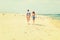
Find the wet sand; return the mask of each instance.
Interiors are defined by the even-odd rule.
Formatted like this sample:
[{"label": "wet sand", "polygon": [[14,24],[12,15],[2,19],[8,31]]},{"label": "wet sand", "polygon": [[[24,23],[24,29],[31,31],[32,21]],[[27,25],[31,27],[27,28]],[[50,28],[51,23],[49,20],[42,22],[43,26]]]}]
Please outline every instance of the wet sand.
[{"label": "wet sand", "polygon": [[39,17],[37,14],[37,17],[35,21],[36,21],[34,25],[32,24],[32,20],[31,18],[30,25],[27,24],[26,20],[25,15],[19,14],[0,14],[0,40],[60,40],[60,20],[56,20],[46,16],[40,15]]}]

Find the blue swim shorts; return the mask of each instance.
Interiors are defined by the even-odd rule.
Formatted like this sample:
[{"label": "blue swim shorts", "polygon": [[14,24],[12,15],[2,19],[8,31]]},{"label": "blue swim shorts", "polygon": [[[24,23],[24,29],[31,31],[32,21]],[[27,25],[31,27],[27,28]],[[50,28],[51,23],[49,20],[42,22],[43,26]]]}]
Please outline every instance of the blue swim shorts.
[{"label": "blue swim shorts", "polygon": [[35,16],[32,16],[33,20],[35,20]]}]

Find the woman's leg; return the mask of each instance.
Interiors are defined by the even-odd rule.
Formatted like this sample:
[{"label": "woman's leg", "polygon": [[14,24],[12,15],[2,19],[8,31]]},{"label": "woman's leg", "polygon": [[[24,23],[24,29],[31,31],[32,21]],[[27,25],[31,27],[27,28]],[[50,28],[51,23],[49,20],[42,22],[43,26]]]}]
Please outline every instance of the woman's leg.
[{"label": "woman's leg", "polygon": [[29,24],[30,18],[28,15],[27,20],[28,25]]},{"label": "woman's leg", "polygon": [[35,22],[35,17],[33,17],[33,25]]}]

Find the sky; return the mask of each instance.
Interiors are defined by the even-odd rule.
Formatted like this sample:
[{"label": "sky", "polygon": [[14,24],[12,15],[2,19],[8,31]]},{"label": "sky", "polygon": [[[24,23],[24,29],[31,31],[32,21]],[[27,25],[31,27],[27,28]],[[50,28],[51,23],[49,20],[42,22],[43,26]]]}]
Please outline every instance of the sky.
[{"label": "sky", "polygon": [[30,11],[30,12],[34,11],[38,14],[60,14],[60,0],[0,0],[0,12],[11,12],[22,13],[26,13],[27,9],[31,10]]}]

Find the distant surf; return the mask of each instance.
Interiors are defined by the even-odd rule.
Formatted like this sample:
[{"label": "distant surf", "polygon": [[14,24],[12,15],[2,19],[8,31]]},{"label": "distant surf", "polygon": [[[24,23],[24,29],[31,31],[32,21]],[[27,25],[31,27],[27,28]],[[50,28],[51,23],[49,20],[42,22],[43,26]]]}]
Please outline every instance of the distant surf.
[{"label": "distant surf", "polygon": [[40,15],[48,16],[55,19],[60,20],[60,14],[37,14]]}]

